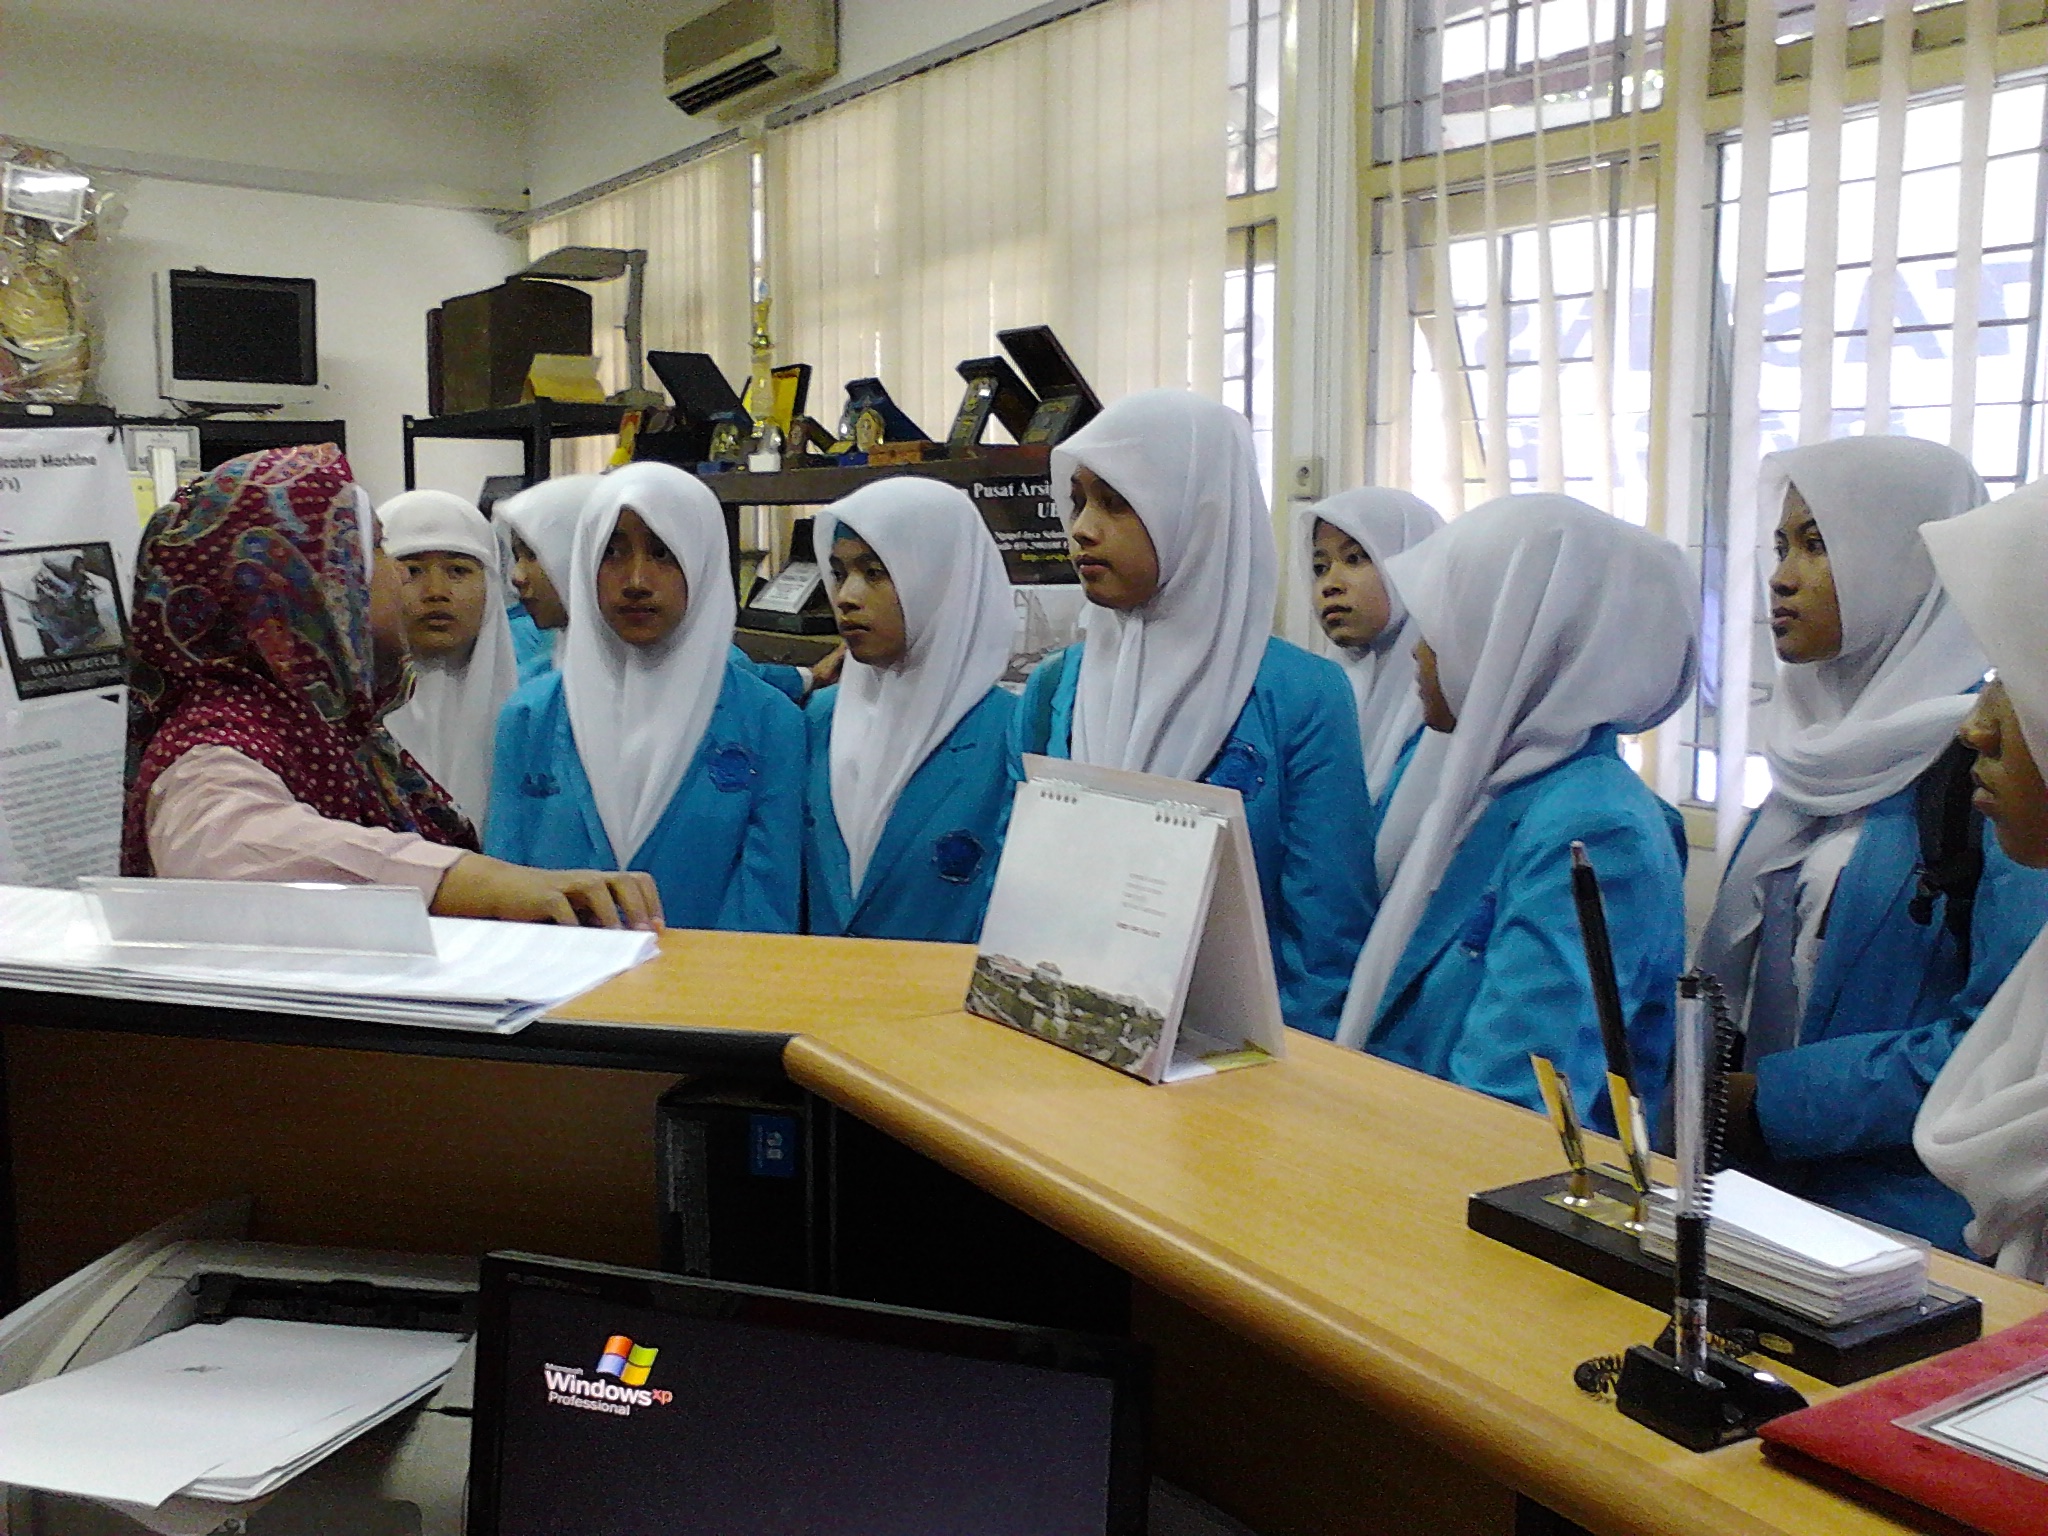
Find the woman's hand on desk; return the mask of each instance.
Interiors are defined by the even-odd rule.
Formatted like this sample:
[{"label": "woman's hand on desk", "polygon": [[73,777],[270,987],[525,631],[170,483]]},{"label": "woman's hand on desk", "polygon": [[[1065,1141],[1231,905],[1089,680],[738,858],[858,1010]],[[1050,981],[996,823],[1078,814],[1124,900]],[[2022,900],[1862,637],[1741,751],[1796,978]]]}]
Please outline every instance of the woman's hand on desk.
[{"label": "woman's hand on desk", "polygon": [[430,910],[437,915],[659,931],[663,924],[659,897],[651,875],[638,871],[548,870],[514,864],[479,854],[467,854],[450,866],[437,889]]}]

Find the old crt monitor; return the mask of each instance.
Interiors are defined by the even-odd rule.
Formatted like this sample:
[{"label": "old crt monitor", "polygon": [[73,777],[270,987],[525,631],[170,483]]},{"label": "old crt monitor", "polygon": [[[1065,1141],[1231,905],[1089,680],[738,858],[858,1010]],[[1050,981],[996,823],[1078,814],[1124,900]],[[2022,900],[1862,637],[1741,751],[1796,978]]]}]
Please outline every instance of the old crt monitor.
[{"label": "old crt monitor", "polygon": [[319,385],[315,280],[220,273],[199,269],[174,269],[157,273],[156,312],[160,392],[168,400],[208,404],[268,407],[312,401]]},{"label": "old crt monitor", "polygon": [[467,1536],[548,1536],[587,1529],[611,1536],[667,1536],[682,1531],[738,1536],[1140,1536],[1145,1524],[1141,1352],[1128,1342],[726,1283],[509,1254],[483,1260]]}]

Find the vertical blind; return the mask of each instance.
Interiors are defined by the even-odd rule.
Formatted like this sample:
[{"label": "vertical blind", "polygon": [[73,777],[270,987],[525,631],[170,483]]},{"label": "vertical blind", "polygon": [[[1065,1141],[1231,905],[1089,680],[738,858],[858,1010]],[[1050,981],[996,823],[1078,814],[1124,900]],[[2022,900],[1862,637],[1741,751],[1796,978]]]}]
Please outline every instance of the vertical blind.
[{"label": "vertical blind", "polygon": [[[818,387],[836,393],[843,380],[875,376],[928,436],[943,437],[962,387],[953,365],[997,351],[997,329],[1049,323],[1104,400],[1154,386],[1220,389],[1223,267],[1224,10],[1217,0],[1119,0],[1071,16],[771,132],[767,145],[768,264],[779,356],[813,363]],[[820,396],[811,413],[830,423],[838,403]]]},{"label": "vertical blind", "polygon": [[1373,365],[1367,413],[1374,481],[1413,489],[1454,517],[1470,503],[1513,491],[1560,490],[1641,523],[1647,513],[1655,169],[1635,130],[1644,109],[1661,99],[1664,0],[1400,0],[1381,8],[1375,144],[1381,160],[1396,162],[1392,191],[1373,205]]},{"label": "vertical blind", "polygon": [[[647,350],[685,350],[711,353],[731,379],[744,380],[748,361],[749,289],[750,156],[745,146],[732,146],[533,226],[527,234],[531,258],[570,244],[648,250],[643,316],[644,345]],[[623,326],[628,284],[625,279],[585,286],[593,301],[593,343],[605,389],[616,392],[627,384]],[[610,439],[573,439],[556,446],[557,473],[600,469],[611,451]]]},{"label": "vertical blind", "polygon": [[[1951,61],[1944,84],[1915,93],[1916,46],[1926,50],[1927,0],[1862,0],[1857,5],[1750,0],[1740,33],[1741,123],[1716,145],[1720,341],[1715,461],[1725,467],[1708,492],[1706,590],[1712,670],[1702,690],[1698,794],[1716,805],[1717,839],[1726,854],[1769,782],[1752,748],[1751,715],[1771,692],[1770,638],[1761,621],[1765,547],[1780,509],[1756,505],[1757,464],[1765,453],[1857,432],[1898,432],[1946,442],[1974,461],[1996,492],[2040,471],[2041,218],[2048,174],[2041,81],[1997,78],[1998,0],[1942,5],[1940,44]],[[1784,47],[1796,43],[1806,50],[1804,113],[1789,120],[1773,112]],[[1704,77],[1681,88],[1706,92]]]}]

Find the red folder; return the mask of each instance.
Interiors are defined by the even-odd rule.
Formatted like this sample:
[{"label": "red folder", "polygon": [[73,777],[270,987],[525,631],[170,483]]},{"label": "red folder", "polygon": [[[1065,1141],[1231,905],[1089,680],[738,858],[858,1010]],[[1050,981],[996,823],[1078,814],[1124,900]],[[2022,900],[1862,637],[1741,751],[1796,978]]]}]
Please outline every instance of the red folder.
[{"label": "red folder", "polygon": [[[2033,1362],[2048,1363],[2048,1312],[2028,1321],[1818,1405],[1768,1422],[1760,1431],[1766,1453],[1775,1462],[1929,1531],[1981,1531],[1996,1536],[2048,1536],[2048,1483],[1990,1459],[1901,1428],[1894,1422]],[[1934,1521],[1927,1511],[1951,1518]]]}]

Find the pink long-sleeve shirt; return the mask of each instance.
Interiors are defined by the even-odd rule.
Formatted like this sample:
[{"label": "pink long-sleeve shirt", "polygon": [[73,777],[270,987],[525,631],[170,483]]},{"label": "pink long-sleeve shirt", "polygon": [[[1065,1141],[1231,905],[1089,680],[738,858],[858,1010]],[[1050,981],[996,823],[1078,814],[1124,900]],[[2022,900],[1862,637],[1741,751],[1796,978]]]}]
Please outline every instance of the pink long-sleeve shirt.
[{"label": "pink long-sleeve shirt", "polygon": [[145,814],[147,842],[155,873],[160,877],[268,881],[304,881],[415,886],[431,902],[447,869],[466,854],[464,849],[438,844],[416,834],[363,826],[326,817],[294,797],[279,777],[231,746],[202,744],[184,753],[152,782]]}]

